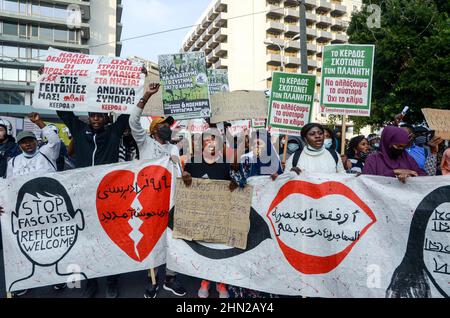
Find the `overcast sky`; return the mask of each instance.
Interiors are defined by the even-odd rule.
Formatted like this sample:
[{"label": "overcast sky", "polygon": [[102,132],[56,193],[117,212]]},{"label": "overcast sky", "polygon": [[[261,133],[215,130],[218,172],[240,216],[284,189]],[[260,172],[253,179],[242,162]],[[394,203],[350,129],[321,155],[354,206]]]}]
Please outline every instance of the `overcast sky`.
[{"label": "overcast sky", "polygon": [[195,24],[200,16],[211,0],[125,0],[122,2],[124,7],[122,17],[123,30],[121,38],[123,45],[121,56],[125,58],[129,56],[134,55],[147,59],[157,63],[157,59],[158,55],[163,54],[176,53],[180,50],[183,39],[190,29],[189,28],[177,31],[126,41],[127,38],[191,25]]}]

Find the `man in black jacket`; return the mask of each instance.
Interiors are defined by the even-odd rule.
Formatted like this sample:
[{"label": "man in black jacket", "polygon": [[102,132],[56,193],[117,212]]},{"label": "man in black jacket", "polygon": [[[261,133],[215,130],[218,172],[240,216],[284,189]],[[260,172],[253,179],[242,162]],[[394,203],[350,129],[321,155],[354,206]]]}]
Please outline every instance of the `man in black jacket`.
[{"label": "man in black jacket", "polygon": [[[74,145],[75,159],[75,167],[79,168],[106,164],[117,163],[119,159],[119,149],[121,137],[128,126],[129,115],[120,115],[115,123],[108,125],[108,116],[104,113],[89,113],[89,125],[82,121],[72,112],[68,112],[56,111],[59,117],[69,129],[71,134]],[[106,297],[111,298],[116,298],[118,294],[117,284],[119,275],[116,275],[107,277],[107,284]],[[90,298],[94,297],[98,289],[98,283],[97,279],[89,279],[83,293],[83,297]]]},{"label": "man in black jacket", "polygon": [[69,129],[73,139],[76,160],[75,167],[79,168],[98,165],[117,163],[119,158],[119,148],[122,135],[128,125],[129,115],[120,115],[115,123],[108,125],[108,118],[107,114],[101,113],[89,113],[89,125],[82,121],[71,112],[67,112],[57,111],[59,117]]}]

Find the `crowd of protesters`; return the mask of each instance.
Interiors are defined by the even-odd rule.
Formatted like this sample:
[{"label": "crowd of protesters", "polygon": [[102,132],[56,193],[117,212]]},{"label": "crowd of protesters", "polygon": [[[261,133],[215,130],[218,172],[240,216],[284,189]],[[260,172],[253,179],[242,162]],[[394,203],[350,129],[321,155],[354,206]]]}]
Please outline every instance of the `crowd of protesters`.
[{"label": "crowd of protesters", "polygon": [[[273,137],[265,130],[245,131],[236,136],[221,133],[213,124],[202,134],[192,136],[192,146],[184,139],[180,142],[174,136],[174,119],[170,117],[153,119],[148,132],[141,125],[141,117],[145,104],[159,89],[159,84],[150,84],[138,104],[129,115],[121,115],[113,123],[106,113],[89,113],[87,123],[70,112],[56,112],[68,129],[67,133],[70,137],[70,144],[67,149],[58,136],[59,130],[54,126],[45,124],[38,113],[30,113],[30,120],[42,129],[44,143],[39,145],[37,136],[32,131],[23,131],[12,137],[12,124],[5,119],[0,119],[0,176],[6,178],[37,172],[45,173],[135,160],[155,159],[167,157],[176,168],[177,177],[181,177],[186,186],[190,186],[193,178],[199,178],[230,181],[229,191],[246,186],[248,179],[255,176],[268,175],[274,180],[283,173],[313,173],[364,174],[398,178],[403,184],[410,177],[450,175],[450,150],[447,142],[436,136],[424,125],[415,125],[397,121],[383,128],[381,134],[360,135],[353,138],[346,144],[342,144],[340,131],[315,123],[306,124],[301,131],[301,136],[291,136],[281,143],[283,148],[286,141],[287,159],[284,163],[283,149],[276,149]],[[226,285],[216,281],[216,288],[221,298],[238,297],[276,297],[255,291]],[[165,278],[163,288],[178,296],[186,296],[186,290],[177,279],[177,274],[167,268],[164,274]],[[118,275],[106,277],[107,282],[106,297],[113,298],[118,296]],[[88,298],[97,295],[98,279],[89,279],[84,283],[83,296]],[[154,298],[158,295],[159,285],[149,282],[144,291],[144,298]],[[202,298],[208,298],[211,282],[202,280],[197,295]],[[65,283],[53,286],[58,290],[65,289]],[[15,296],[24,295],[27,291],[15,291]],[[0,206],[0,214],[5,211]]]}]

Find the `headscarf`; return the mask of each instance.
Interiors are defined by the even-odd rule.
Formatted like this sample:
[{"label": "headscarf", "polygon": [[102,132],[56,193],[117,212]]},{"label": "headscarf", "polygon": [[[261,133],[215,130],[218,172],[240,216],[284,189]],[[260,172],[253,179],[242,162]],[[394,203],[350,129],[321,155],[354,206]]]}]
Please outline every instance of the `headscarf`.
[{"label": "headscarf", "polygon": [[404,129],[393,126],[388,126],[383,129],[381,136],[381,147],[379,152],[371,155],[367,159],[364,168],[363,173],[373,175],[393,177],[395,176],[393,170],[398,169],[406,169],[416,171],[420,176],[424,176],[427,174],[421,169],[420,169],[415,160],[405,151],[397,158],[392,158],[389,153],[390,147],[397,144],[408,144],[408,133]]},{"label": "headscarf", "polygon": [[443,155],[441,163],[441,170],[443,175],[450,175],[450,148],[446,149]]}]

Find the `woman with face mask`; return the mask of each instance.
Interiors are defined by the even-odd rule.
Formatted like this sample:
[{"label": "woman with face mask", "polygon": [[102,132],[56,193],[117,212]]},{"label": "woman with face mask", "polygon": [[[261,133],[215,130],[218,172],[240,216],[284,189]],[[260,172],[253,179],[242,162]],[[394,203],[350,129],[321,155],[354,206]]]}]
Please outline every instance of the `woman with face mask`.
[{"label": "woman with face mask", "polygon": [[397,177],[401,182],[405,183],[407,178],[419,176],[426,176],[426,173],[420,168],[416,162],[405,150],[409,142],[409,136],[407,130],[393,126],[386,126],[381,135],[381,146],[379,152],[371,155],[366,159],[363,170],[363,174],[391,177]]},{"label": "woman with face mask", "polygon": [[285,172],[289,172],[292,170],[299,174],[302,170],[311,173],[345,173],[341,158],[333,148],[327,149],[324,144],[325,136],[325,129],[321,124],[311,123],[303,126],[301,133],[302,139],[305,144],[304,148],[298,151],[288,159],[286,163]]},{"label": "woman with face mask", "polygon": [[348,164],[347,169],[347,173],[361,173],[364,166],[365,161],[369,154],[370,149],[368,141],[363,135],[354,137],[350,140],[347,152]]},{"label": "woman with face mask", "polygon": [[326,149],[332,149],[336,150],[337,148],[337,139],[335,134],[333,130],[327,127],[324,127],[324,145]]}]

